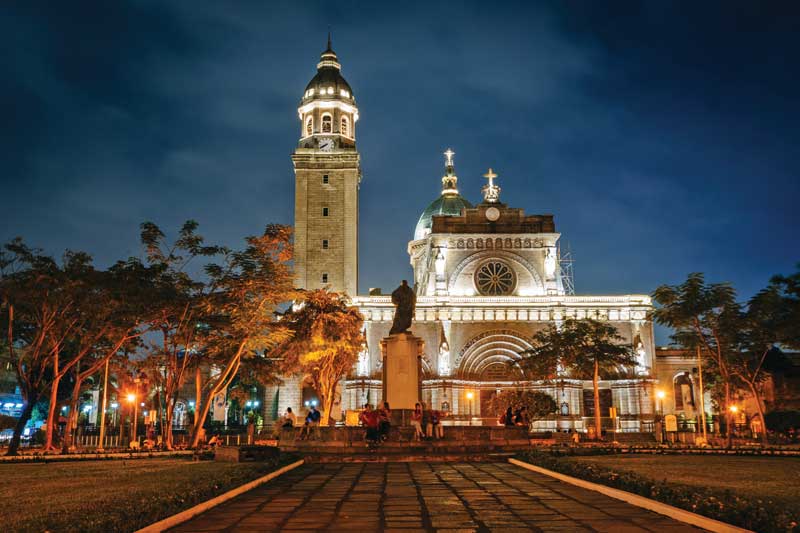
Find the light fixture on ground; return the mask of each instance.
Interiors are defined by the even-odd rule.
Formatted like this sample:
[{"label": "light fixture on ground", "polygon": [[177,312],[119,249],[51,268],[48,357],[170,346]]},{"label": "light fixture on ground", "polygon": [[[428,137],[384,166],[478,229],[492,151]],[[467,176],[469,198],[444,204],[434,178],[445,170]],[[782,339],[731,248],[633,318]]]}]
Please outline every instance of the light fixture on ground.
[{"label": "light fixture on ground", "polygon": [[472,405],[474,397],[474,393],[471,391],[467,391],[466,396],[467,399],[469,404],[469,424],[471,427],[472,423],[473,407]]}]

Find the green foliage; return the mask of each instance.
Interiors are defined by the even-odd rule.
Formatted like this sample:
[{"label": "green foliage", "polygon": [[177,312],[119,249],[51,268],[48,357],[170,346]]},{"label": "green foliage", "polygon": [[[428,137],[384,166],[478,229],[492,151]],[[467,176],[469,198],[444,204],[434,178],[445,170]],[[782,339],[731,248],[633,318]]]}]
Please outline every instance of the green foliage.
[{"label": "green foliage", "polygon": [[748,498],[730,491],[719,490],[712,487],[695,487],[655,480],[632,472],[610,468],[587,462],[574,461],[560,457],[561,453],[551,453],[534,450],[520,454],[517,459],[570,476],[637,494],[673,506],[747,529],[767,533],[781,533],[789,531],[798,531],[798,521],[800,517],[782,503],[769,500]]},{"label": "green foliage", "polygon": [[800,411],[773,411],[765,415],[767,423],[769,428],[777,432],[786,433],[790,428],[794,428],[796,431],[800,431]]},{"label": "green foliage", "polygon": [[800,349],[800,270],[788,276],[779,275],[772,278],[766,291],[771,293],[767,298],[767,308],[772,317],[772,322],[776,335],[776,341],[781,344],[793,349]]},{"label": "green foliage", "polygon": [[527,408],[528,417],[532,420],[538,419],[553,413],[557,410],[557,405],[554,399],[549,395],[539,391],[517,390],[504,390],[499,394],[490,399],[489,406],[497,415],[504,413],[509,406],[514,410],[523,406]]},{"label": "green foliage", "polygon": [[521,353],[523,357],[518,363],[533,379],[556,380],[564,374],[580,379],[592,379],[594,392],[595,428],[601,428],[599,392],[599,378],[601,373],[616,371],[634,366],[636,362],[631,346],[623,344],[624,340],[612,325],[595,320],[576,320],[568,319],[559,326],[554,324],[535,334],[533,348]]},{"label": "green foliage", "polygon": [[522,352],[523,358],[518,364],[534,379],[554,380],[559,377],[559,368],[580,379],[591,379],[597,364],[600,371],[611,370],[633,366],[637,362],[630,346],[623,344],[624,340],[618,333],[616,328],[606,323],[591,319],[581,320],[568,319],[559,326],[552,325],[536,334],[533,339],[533,348]]}]

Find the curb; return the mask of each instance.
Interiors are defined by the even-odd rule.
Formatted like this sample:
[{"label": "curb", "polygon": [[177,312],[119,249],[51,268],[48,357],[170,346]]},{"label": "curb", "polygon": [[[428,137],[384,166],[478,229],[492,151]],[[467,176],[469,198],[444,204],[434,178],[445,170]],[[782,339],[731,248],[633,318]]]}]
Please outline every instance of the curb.
[{"label": "curb", "polygon": [[576,486],[601,493],[605,495],[648,510],[664,515],[681,522],[696,526],[715,533],[754,533],[754,532],[697,514],[632,493],[583,480],[562,474],[515,459],[509,458],[510,463],[528,470],[542,474]]},{"label": "curb", "polygon": [[135,533],[160,533],[181,524],[210,509],[236,497],[237,496],[254,488],[304,464],[304,459],[295,462],[222,494],[150,525],[136,531]]}]

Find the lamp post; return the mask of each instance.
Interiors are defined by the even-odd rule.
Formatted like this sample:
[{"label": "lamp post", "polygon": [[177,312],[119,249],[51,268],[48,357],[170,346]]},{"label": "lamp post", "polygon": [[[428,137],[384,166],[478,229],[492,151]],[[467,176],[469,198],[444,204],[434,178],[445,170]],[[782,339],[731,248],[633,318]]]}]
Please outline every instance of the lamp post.
[{"label": "lamp post", "polygon": [[472,423],[472,419],[473,409],[472,403],[473,403],[474,394],[471,390],[466,393],[466,397],[469,403],[469,424],[471,427]]},{"label": "lamp post", "polygon": [[135,439],[138,445],[137,428],[138,405],[136,401],[137,397],[135,393],[129,393],[127,396],[128,403],[132,404],[133,410],[132,434],[131,436],[134,441]]},{"label": "lamp post", "polygon": [[663,410],[663,405],[666,394],[663,390],[657,390],[656,395],[658,402],[659,422],[661,426],[661,436],[662,442],[666,442],[666,433],[664,421]]},{"label": "lamp post", "polygon": [[731,414],[731,419],[730,417],[732,427],[728,428],[728,432],[732,435],[733,435],[736,424],[735,418],[738,412],[738,406],[734,404],[729,407],[729,410]]}]

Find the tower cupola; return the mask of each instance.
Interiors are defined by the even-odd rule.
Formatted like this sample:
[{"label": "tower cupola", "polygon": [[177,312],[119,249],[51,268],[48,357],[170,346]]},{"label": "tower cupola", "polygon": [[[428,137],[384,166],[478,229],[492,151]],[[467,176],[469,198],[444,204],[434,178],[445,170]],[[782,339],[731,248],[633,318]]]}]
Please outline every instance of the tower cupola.
[{"label": "tower cupola", "polygon": [[[327,48],[322,52],[316,74],[307,85],[298,108],[298,114],[301,121],[301,135],[299,146],[305,148],[331,147],[336,148],[355,147],[355,123],[359,117],[352,89],[341,73],[341,67],[337,54],[333,51],[329,33]],[[326,140],[320,144],[319,135],[334,139],[333,142]]]}]

